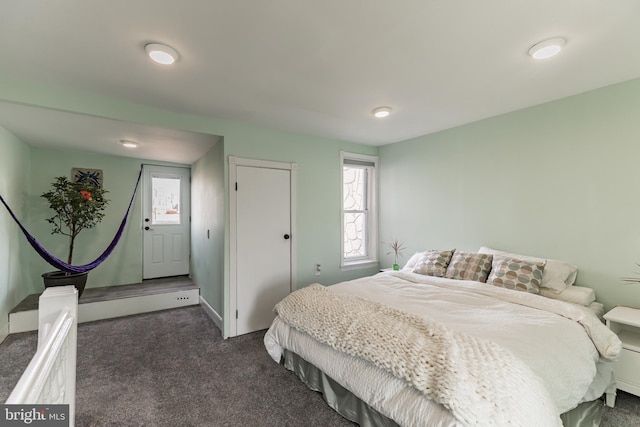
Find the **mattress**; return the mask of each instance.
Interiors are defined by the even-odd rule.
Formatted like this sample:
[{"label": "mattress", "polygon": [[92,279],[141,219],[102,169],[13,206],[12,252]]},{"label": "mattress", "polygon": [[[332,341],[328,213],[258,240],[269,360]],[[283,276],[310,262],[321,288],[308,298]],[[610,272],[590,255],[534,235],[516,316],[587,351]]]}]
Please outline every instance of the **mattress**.
[{"label": "mattress", "polygon": [[[558,413],[562,414],[578,406],[581,402],[590,401],[613,389],[613,372],[611,364],[605,358],[614,359],[619,351],[617,338],[588,310],[576,310],[574,305],[558,301],[547,302],[545,297],[492,287],[483,283],[436,278],[403,272],[395,272],[349,281],[329,287],[332,291],[356,296],[371,301],[383,303],[414,315],[444,323],[448,328],[495,342],[511,351],[528,366],[543,383]],[[290,350],[318,368],[381,414],[405,426],[453,426],[462,424],[444,406],[428,399],[420,392],[389,372],[376,366],[369,361],[334,350],[330,345],[320,342],[290,326],[277,316],[265,337],[265,344],[270,355],[277,361],[281,359],[284,349]]]}]

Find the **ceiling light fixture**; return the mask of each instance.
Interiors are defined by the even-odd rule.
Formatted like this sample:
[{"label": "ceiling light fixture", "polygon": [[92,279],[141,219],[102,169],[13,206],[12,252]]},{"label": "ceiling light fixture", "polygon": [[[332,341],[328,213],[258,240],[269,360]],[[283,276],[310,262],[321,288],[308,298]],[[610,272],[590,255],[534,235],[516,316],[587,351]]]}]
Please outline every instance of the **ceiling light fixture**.
[{"label": "ceiling light fixture", "polygon": [[532,58],[537,59],[545,59],[549,58],[558,54],[566,43],[565,39],[560,37],[556,37],[542,41],[536,44],[529,49],[528,53]]},{"label": "ceiling light fixture", "polygon": [[140,144],[136,141],[125,139],[120,140],[120,142],[124,147],[129,148],[137,148],[139,145]]},{"label": "ceiling light fixture", "polygon": [[154,61],[160,64],[167,65],[173,64],[178,58],[178,54],[176,50],[166,45],[154,43],[149,44],[145,45],[145,50],[149,57]]},{"label": "ceiling light fixture", "polygon": [[391,107],[379,107],[377,108],[376,108],[372,111],[373,115],[377,118],[384,118],[390,115],[391,111]]}]

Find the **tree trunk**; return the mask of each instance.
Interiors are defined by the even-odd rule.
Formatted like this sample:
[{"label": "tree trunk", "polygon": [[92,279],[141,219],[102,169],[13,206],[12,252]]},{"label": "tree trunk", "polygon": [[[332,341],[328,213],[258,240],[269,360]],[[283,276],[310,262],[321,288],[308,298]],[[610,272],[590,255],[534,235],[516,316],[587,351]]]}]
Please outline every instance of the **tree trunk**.
[{"label": "tree trunk", "polygon": [[70,238],[69,250],[67,263],[70,264],[72,264],[72,259],[73,255],[74,245],[75,236],[71,235]]}]

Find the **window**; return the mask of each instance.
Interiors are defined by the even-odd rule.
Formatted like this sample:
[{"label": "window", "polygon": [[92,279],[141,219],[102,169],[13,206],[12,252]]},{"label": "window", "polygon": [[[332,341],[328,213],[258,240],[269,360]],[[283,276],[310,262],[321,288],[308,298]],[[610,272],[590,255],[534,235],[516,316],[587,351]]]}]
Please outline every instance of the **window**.
[{"label": "window", "polygon": [[341,258],[341,265],[342,269],[371,267],[377,264],[377,242],[376,197],[376,175],[377,157],[364,155],[341,152],[342,213],[341,229],[342,233]]},{"label": "window", "polygon": [[180,188],[181,182],[180,177],[160,177],[152,176],[151,180],[152,192],[152,219],[151,224],[154,225],[162,224],[167,225],[180,225]]}]

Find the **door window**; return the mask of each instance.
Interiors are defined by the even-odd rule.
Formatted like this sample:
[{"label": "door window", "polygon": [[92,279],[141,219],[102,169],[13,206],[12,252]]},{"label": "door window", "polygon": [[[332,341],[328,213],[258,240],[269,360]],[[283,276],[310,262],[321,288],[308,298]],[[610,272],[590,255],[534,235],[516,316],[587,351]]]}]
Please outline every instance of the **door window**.
[{"label": "door window", "polygon": [[181,222],[180,207],[181,196],[180,191],[181,185],[181,181],[180,177],[152,177],[152,225],[179,225]]}]

